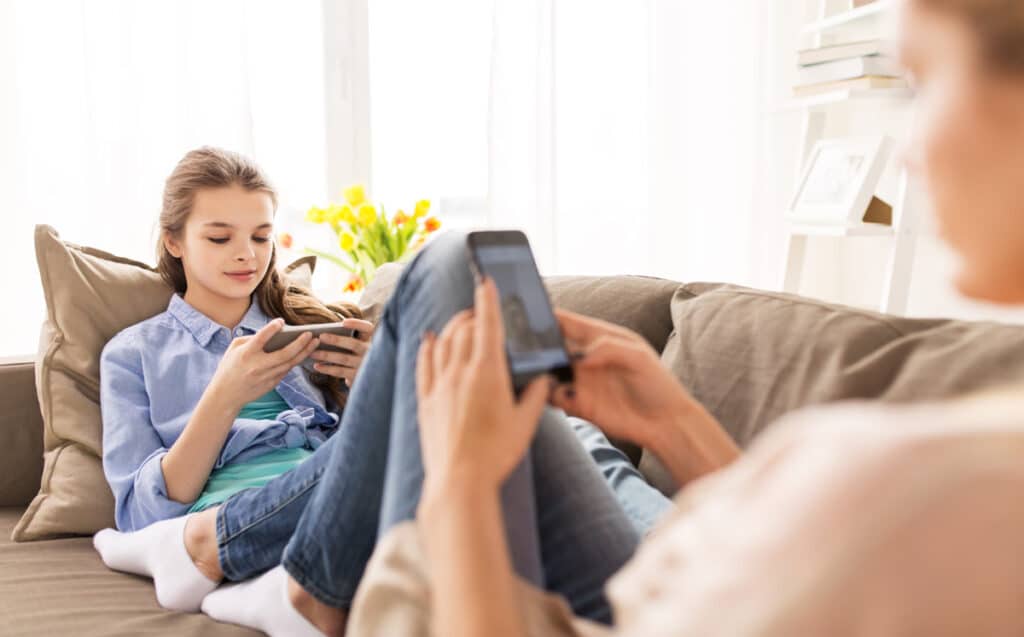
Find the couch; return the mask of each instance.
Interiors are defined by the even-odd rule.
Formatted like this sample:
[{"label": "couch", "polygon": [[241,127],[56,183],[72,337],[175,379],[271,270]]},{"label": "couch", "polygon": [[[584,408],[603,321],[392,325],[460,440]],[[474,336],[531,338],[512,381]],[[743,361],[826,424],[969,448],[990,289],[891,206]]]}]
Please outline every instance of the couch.
[{"label": "couch", "polygon": [[[1024,375],[1024,327],[948,320],[899,318],[789,295],[718,284],[686,284],[654,278],[622,276],[618,277],[554,277],[546,280],[555,305],[622,324],[642,334],[686,387],[725,425],[742,447],[781,414],[805,405],[855,398],[900,402],[943,398],[1015,380]],[[0,362],[0,635],[255,635],[252,630],[215,622],[202,615],[166,612],[156,604],[150,580],[105,569],[87,536],[18,543],[10,540],[11,531],[39,486],[42,464],[42,424],[35,389],[33,360]],[[377,317],[397,278],[397,269],[384,269],[360,301],[372,319]],[[621,445],[652,483],[669,494],[676,488],[653,456],[634,446]]]}]

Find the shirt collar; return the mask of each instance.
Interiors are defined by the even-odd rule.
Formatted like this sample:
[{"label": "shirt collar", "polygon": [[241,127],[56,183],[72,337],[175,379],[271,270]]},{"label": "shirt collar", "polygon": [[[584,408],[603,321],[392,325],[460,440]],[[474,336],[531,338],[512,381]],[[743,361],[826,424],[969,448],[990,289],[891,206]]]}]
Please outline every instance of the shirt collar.
[{"label": "shirt collar", "polygon": [[[167,311],[186,327],[200,345],[206,347],[217,332],[226,328],[208,317],[185,301],[180,294],[176,293],[171,296]],[[252,294],[249,308],[241,320],[238,326],[254,333],[266,325],[270,319],[262,310],[257,299]]]},{"label": "shirt collar", "polygon": [[269,323],[270,319],[263,311],[254,293],[251,297],[250,307],[242,318],[238,326],[246,329],[253,333],[257,332]]}]

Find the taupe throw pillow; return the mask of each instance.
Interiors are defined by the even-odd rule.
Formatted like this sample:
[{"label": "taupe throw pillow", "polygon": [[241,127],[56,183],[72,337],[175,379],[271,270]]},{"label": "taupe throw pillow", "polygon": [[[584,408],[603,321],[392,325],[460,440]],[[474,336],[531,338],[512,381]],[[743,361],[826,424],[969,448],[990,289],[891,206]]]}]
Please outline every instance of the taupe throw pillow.
[{"label": "taupe throw pillow", "polygon": [[945,319],[919,319],[903,318],[781,293],[761,291],[731,285],[698,283],[681,286],[671,303],[675,329],[661,357],[688,390],[714,414],[741,446],[745,446],[768,424],[788,412],[804,406],[857,398],[878,399],[885,402],[907,402],[945,398],[1024,379],[1024,326]]},{"label": "taupe throw pillow", "polygon": [[[172,292],[154,269],[143,263],[62,241],[54,228],[40,224],[35,231],[36,255],[47,308],[35,368],[37,392],[44,425],[44,467],[39,491],[11,534],[14,541],[29,541],[76,534],[89,534],[114,525],[114,500],[102,470],[101,454],[102,428],[99,405],[99,358],[105,343],[120,330],[166,310]],[[299,284],[308,286],[316,259],[307,256],[284,270]]]}]

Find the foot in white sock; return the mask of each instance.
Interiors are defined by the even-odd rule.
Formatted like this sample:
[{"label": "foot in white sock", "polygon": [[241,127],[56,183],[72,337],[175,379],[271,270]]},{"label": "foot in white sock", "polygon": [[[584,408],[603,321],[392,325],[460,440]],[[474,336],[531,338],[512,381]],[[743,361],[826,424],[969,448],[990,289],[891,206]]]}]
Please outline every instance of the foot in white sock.
[{"label": "foot in white sock", "polygon": [[188,515],[157,522],[138,531],[124,533],[111,529],[103,529],[94,535],[93,544],[105,564],[111,569],[153,577],[158,603],[166,609],[188,612],[197,612],[204,597],[219,585],[202,574],[192,561],[185,546],[184,529]]},{"label": "foot in white sock", "polygon": [[287,572],[279,565],[259,577],[239,583],[222,586],[205,597],[201,604],[202,612],[219,621],[233,623],[263,631],[271,637],[324,637],[322,633],[296,610],[290,601],[287,590]]}]

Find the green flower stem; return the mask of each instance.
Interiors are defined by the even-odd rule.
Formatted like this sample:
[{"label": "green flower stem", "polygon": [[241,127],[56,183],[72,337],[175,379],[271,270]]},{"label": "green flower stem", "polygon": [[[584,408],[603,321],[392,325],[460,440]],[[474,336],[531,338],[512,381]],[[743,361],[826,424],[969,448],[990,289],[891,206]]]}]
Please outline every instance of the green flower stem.
[{"label": "green flower stem", "polygon": [[303,251],[307,254],[312,255],[329,260],[345,270],[352,274],[358,275],[359,273],[356,269],[343,261],[334,255],[306,247]]}]

